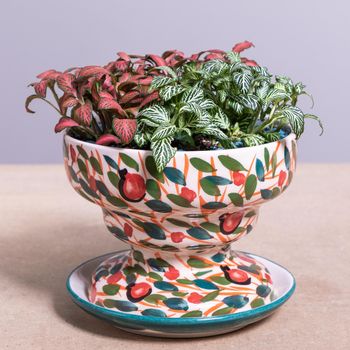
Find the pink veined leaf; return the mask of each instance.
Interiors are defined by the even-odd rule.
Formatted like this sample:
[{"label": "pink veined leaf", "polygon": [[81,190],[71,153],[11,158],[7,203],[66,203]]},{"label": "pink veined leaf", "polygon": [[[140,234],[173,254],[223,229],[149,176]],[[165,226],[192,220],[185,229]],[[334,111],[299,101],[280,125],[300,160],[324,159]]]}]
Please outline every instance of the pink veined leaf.
[{"label": "pink veined leaf", "polygon": [[141,75],[144,75],[145,74],[145,70],[144,65],[140,65],[136,68],[136,72]]},{"label": "pink veined leaf", "polygon": [[60,89],[69,94],[76,96],[77,94],[76,90],[73,87],[72,82],[74,81],[75,77],[73,74],[69,73],[61,73],[57,78],[57,83]]},{"label": "pink veined leaf", "polygon": [[123,72],[128,68],[129,63],[127,61],[121,60],[120,61],[116,61],[114,64],[115,68],[116,69]]},{"label": "pink veined leaf", "polygon": [[55,80],[61,73],[56,71],[56,70],[51,69],[49,70],[48,70],[39,74],[37,77],[39,79],[50,79]]},{"label": "pink veined leaf", "polygon": [[189,59],[191,61],[197,61],[199,59],[200,55],[199,53],[197,54],[192,54]]},{"label": "pink veined leaf", "polygon": [[78,74],[79,77],[84,77],[94,75],[102,74],[107,74],[108,72],[105,68],[98,66],[88,66],[81,68],[81,69]]},{"label": "pink veined leaf", "polygon": [[248,41],[244,41],[244,42],[239,43],[235,45],[234,46],[232,49],[233,52],[239,53],[249,48],[254,46],[254,44],[253,43]]},{"label": "pink veined leaf", "polygon": [[131,61],[131,59],[129,55],[127,53],[123,52],[118,52],[117,55],[118,53],[119,57],[125,61]]},{"label": "pink veined leaf", "polygon": [[67,128],[79,126],[79,125],[77,122],[70,118],[66,117],[62,117],[59,121],[55,126],[55,127],[54,131],[57,133],[62,131],[63,130]]},{"label": "pink veined leaf", "polygon": [[112,99],[113,101],[113,97],[109,92],[105,91],[101,91],[99,94],[100,98]]},{"label": "pink veined leaf", "polygon": [[135,134],[137,128],[137,124],[136,119],[122,119],[114,118],[113,121],[113,129],[115,133],[120,139],[123,144],[127,144],[131,142],[132,141]]},{"label": "pink veined leaf", "polygon": [[142,103],[140,104],[140,108],[144,107],[146,105],[159,98],[159,96],[158,91],[156,91],[152,93],[143,99]]},{"label": "pink veined leaf", "polygon": [[137,91],[131,91],[127,93],[120,99],[120,103],[126,103],[130,101],[136,97],[139,96],[139,92]]},{"label": "pink veined leaf", "polygon": [[124,110],[126,111],[128,115],[132,115],[135,118],[137,116],[139,109],[139,107],[131,107]]},{"label": "pink veined leaf", "polygon": [[74,97],[69,97],[65,98],[62,102],[62,104],[61,104],[63,108],[67,108],[76,106],[78,104],[78,100]]},{"label": "pink veined leaf", "polygon": [[243,58],[242,56],[241,61],[248,66],[258,66],[257,62],[253,60],[248,59],[244,57]]},{"label": "pink veined leaf", "polygon": [[83,125],[90,126],[90,125],[92,121],[92,106],[90,102],[91,101],[86,101],[84,105],[82,105],[75,110],[75,115],[78,122]]},{"label": "pink veined leaf", "polygon": [[119,138],[117,136],[110,134],[106,134],[102,135],[96,140],[96,144],[101,145],[119,144],[121,142]]},{"label": "pink veined leaf", "polygon": [[148,77],[146,78],[137,80],[139,81],[137,82],[141,85],[150,85],[152,83],[153,79],[152,77]]},{"label": "pink veined leaf", "polygon": [[120,76],[119,81],[119,83],[125,82],[125,81],[129,80],[130,76],[131,76],[130,73],[126,73],[128,72],[124,73]]},{"label": "pink veined leaf", "polygon": [[110,62],[106,65],[104,67],[108,72],[112,72],[114,70],[114,66],[115,62],[113,61],[111,62]]},{"label": "pink veined leaf", "polygon": [[166,66],[166,64],[165,60],[161,57],[157,55],[151,54],[146,56],[148,57],[147,58],[151,59],[156,65],[157,66]]},{"label": "pink veined leaf", "polygon": [[113,100],[106,98],[101,98],[99,102],[98,107],[100,109],[110,109],[115,110],[122,116],[126,116],[126,113],[122,108],[119,103],[114,100]]},{"label": "pink veined leaf", "polygon": [[107,89],[114,86],[112,84],[112,79],[110,75],[108,73],[105,77],[102,87],[103,89]]},{"label": "pink veined leaf", "polygon": [[84,95],[86,91],[91,90],[93,82],[91,78],[90,78],[86,81],[82,83],[84,84],[79,84],[78,88],[79,94],[79,96],[83,96]]},{"label": "pink veined leaf", "polygon": [[48,80],[42,80],[38,83],[34,83],[33,86],[36,93],[40,96],[44,98],[46,97],[46,93],[48,82]]},{"label": "pink veined leaf", "polygon": [[118,83],[117,86],[118,90],[125,91],[125,92],[130,90],[138,85],[137,82],[136,82],[129,80],[127,81],[122,83]]},{"label": "pink veined leaf", "polygon": [[206,55],[205,58],[206,61],[210,60],[219,59],[223,59],[223,55],[219,53],[210,53]]}]

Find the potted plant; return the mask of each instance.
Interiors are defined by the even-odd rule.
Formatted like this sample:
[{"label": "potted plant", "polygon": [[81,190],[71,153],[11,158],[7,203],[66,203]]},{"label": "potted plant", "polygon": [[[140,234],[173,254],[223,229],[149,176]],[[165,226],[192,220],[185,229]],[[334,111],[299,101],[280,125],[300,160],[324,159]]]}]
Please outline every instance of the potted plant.
[{"label": "potted plant", "polygon": [[[321,122],[317,116],[305,113],[297,106],[298,96],[306,94],[304,85],[283,76],[275,76],[254,61],[241,56],[241,52],[251,47],[252,43],[245,41],[234,46],[230,51],[208,50],[187,57],[178,50],[165,51],[162,55],[129,55],[120,51],[117,60],[104,65],[69,69],[63,72],[50,70],[38,75],[40,81],[30,85],[36,90],[26,101],[27,112],[34,113],[28,106],[35,99],[40,99],[53,106],[60,116],[55,132],[66,131],[64,138],[64,161],[68,177],[73,187],[81,196],[101,207],[107,228],[114,236],[131,245],[131,250],[100,259],[97,267],[95,263],[88,299],[80,297],[72,286],[72,276],[67,282],[74,301],[90,312],[113,322],[121,328],[159,335],[190,336],[218,334],[240,327],[268,315],[290,296],[294,287],[293,282],[284,296],[276,295],[274,277],[270,270],[278,267],[251,254],[230,250],[230,244],[250,232],[255,224],[260,206],[285,191],[293,177],[296,161],[296,140],[303,132],[305,118],[311,118]],[[46,99],[49,90],[55,101]]]}]

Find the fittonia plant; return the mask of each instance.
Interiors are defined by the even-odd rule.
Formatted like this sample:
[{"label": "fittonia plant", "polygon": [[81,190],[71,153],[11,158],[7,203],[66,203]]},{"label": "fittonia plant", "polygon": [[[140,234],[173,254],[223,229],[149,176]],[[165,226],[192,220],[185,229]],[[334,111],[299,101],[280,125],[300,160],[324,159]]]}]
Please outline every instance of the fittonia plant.
[{"label": "fittonia plant", "polygon": [[[71,136],[98,144],[147,149],[151,149],[158,169],[161,172],[177,150],[193,150],[247,147],[262,144],[283,138],[293,131],[298,138],[304,132],[304,118],[316,119],[322,125],[318,116],[306,114],[297,106],[298,96],[306,94],[303,83],[294,83],[287,77],[271,75],[265,67],[259,66],[256,62],[240,56],[242,51],[253,45],[247,41],[236,45],[228,52],[217,50],[204,51],[186,58],[182,52],[176,50],[166,51],[162,56],[150,55],[143,56],[120,53],[118,59],[103,67],[95,66],[69,69],[62,73],[54,70],[50,70],[39,75],[40,81],[32,84],[36,93],[28,97],[26,104],[27,111],[33,113],[28,107],[32,99],[42,99],[54,107],[61,117],[55,128],[56,133],[67,128]],[[51,91],[57,107],[46,98],[47,88]],[[57,93],[56,88],[62,92],[60,97]]]}]

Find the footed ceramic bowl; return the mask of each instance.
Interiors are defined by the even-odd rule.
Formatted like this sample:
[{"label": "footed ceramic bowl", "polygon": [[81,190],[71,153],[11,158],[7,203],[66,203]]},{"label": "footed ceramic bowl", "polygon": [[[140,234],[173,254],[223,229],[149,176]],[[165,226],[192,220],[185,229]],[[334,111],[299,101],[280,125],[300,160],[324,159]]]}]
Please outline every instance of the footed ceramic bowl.
[{"label": "footed ceramic bowl", "polygon": [[191,317],[202,318],[231,314],[258,308],[270,302],[274,292],[274,285],[269,269],[260,261],[249,255],[231,250],[230,244],[252,231],[256,222],[261,205],[277,197],[289,186],[295,169],[296,147],[295,136],[291,134],[283,140],[255,147],[230,150],[178,152],[162,173],[157,172],[151,151],[106,147],[84,142],[65,136],[64,145],[65,165],[70,182],[76,191],[87,200],[101,207],[105,223],[110,233],[131,246],[130,253],[105,259],[95,270],[89,292],[89,301],[97,306],[125,313],[143,316],[175,318]]}]

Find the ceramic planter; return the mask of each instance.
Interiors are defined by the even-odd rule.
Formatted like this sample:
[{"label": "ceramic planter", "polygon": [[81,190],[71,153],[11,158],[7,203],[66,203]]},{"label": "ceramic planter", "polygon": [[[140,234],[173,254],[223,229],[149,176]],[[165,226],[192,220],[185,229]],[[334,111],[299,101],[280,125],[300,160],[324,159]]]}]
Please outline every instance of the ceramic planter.
[{"label": "ceramic planter", "polygon": [[110,233],[131,246],[131,250],[105,258],[95,270],[89,292],[89,302],[107,310],[147,317],[186,318],[190,317],[209,318],[255,309],[271,303],[275,298],[274,283],[269,270],[262,262],[247,254],[233,251],[230,244],[251,232],[258,217],[260,206],[281,194],[290,185],[296,165],[296,137],[292,134],[283,140],[254,147],[229,150],[178,152],[161,174],[157,171],[150,151],[104,147],[74,139],[66,135],[64,141],[65,165],[68,177],[74,189],[83,197],[101,207],[105,223]]}]

